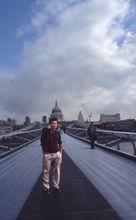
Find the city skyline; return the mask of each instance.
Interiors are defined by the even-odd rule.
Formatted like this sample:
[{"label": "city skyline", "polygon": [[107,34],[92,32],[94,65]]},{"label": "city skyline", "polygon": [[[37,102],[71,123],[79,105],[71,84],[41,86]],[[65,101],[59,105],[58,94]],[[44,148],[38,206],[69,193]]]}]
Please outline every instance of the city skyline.
[{"label": "city skyline", "polygon": [[39,0],[7,1],[1,0],[0,17],[0,98],[0,118],[16,118],[17,122],[23,120],[26,115],[29,115],[33,121],[40,120],[44,114],[49,116],[56,99],[64,115],[64,119],[68,120],[76,119],[80,110],[86,119],[88,117],[82,107],[81,103],[85,104],[89,112],[92,112],[94,120],[98,118],[100,114],[111,114],[120,113],[122,119],[127,118],[136,118],[136,98],[135,94],[136,86],[136,79],[135,75],[136,69],[135,57],[136,45],[136,24],[135,20],[136,10],[136,4],[134,0],[106,0],[102,1],[96,0]]}]

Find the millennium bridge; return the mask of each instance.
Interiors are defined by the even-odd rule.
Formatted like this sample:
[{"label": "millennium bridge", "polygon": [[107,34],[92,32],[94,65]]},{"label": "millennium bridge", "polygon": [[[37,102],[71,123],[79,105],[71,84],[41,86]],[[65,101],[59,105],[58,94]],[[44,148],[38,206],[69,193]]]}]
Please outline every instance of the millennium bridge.
[{"label": "millennium bridge", "polygon": [[62,194],[52,193],[46,197],[42,191],[41,177],[42,169],[42,152],[40,142],[41,128],[34,125],[24,130],[21,130],[0,136],[0,220],[50,220],[54,219],[65,220],[117,220],[121,219],[126,220],[136,220],[136,144],[136,133],[128,132],[122,132],[103,130],[97,129],[98,138],[95,149],[91,150],[86,132],[87,128],[85,127],[76,128],[71,125],[66,128],[66,132],[61,133],[64,146],[61,177],[61,182]]}]

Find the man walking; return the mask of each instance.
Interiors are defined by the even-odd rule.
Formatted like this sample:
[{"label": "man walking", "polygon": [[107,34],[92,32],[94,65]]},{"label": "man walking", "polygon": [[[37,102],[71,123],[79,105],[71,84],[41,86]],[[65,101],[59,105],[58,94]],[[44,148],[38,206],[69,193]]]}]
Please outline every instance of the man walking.
[{"label": "man walking", "polygon": [[96,129],[93,123],[94,122],[91,122],[88,128],[87,132],[88,136],[89,136],[91,149],[94,149],[95,148],[96,134]]},{"label": "man walking", "polygon": [[44,190],[46,194],[50,194],[50,173],[52,167],[52,179],[54,190],[56,193],[60,193],[60,172],[62,157],[62,144],[60,132],[57,130],[58,124],[58,122],[56,118],[51,118],[50,123],[50,128],[47,128],[43,129],[41,138],[41,142],[43,155],[43,184]]}]

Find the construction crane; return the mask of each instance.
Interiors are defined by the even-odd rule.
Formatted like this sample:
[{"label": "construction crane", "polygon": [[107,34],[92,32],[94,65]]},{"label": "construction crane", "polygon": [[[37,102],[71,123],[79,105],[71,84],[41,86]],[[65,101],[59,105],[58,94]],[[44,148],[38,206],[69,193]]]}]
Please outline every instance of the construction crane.
[{"label": "construction crane", "polygon": [[90,113],[88,112],[84,104],[85,103],[81,103],[84,109],[88,116],[89,120],[90,123],[91,120],[90,119],[92,116],[92,112]]}]

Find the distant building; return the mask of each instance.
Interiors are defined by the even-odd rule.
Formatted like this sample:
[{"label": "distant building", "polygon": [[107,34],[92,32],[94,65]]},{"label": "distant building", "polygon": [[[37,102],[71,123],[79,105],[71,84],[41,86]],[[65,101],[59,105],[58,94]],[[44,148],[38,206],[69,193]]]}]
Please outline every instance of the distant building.
[{"label": "distant building", "polygon": [[58,119],[58,121],[63,121],[63,116],[62,112],[57,103],[57,101],[55,102],[55,106],[52,110],[52,114],[51,112],[50,118],[53,118],[54,117]]},{"label": "distant building", "polygon": [[7,118],[7,124],[10,125],[16,125],[16,120],[15,119]]},{"label": "distant building", "polygon": [[114,123],[115,129],[122,131],[127,131],[136,132],[136,121],[133,119],[125,119],[127,120],[123,120],[115,122]]},{"label": "distant building", "polygon": [[7,118],[7,123],[10,124],[12,123],[12,119],[11,118]]},{"label": "distant building", "polygon": [[15,119],[12,120],[13,125],[16,125],[17,123]]},{"label": "distant building", "polygon": [[5,120],[0,120],[0,126],[5,125],[7,125],[7,121]]},{"label": "distant building", "polygon": [[13,130],[13,126],[7,125],[4,125],[0,126],[0,135],[10,132],[14,131]]},{"label": "distant building", "polygon": [[78,122],[82,123],[83,121],[84,123],[84,120],[82,112],[80,111],[78,115]]},{"label": "distant building", "polygon": [[13,128],[16,124],[16,120],[15,119],[7,118],[7,120],[0,120],[0,134],[3,134],[13,131]]},{"label": "distant building", "polygon": [[29,125],[30,123],[30,117],[28,116],[25,117],[24,125]]},{"label": "distant building", "polygon": [[101,114],[100,117],[100,123],[111,122],[120,121],[121,120],[120,117],[120,113],[116,113],[116,114],[109,115]]},{"label": "distant building", "polygon": [[7,126],[11,126],[16,125],[16,120],[15,119],[7,118],[7,120],[0,120],[0,126],[6,125]]},{"label": "distant building", "polygon": [[136,121],[133,119],[125,119],[127,120],[123,120],[111,122],[105,122],[98,125],[99,128],[104,129],[112,130],[132,132],[136,132]]},{"label": "distant building", "polygon": [[46,123],[47,122],[47,118],[45,114],[42,118],[42,122]]}]

